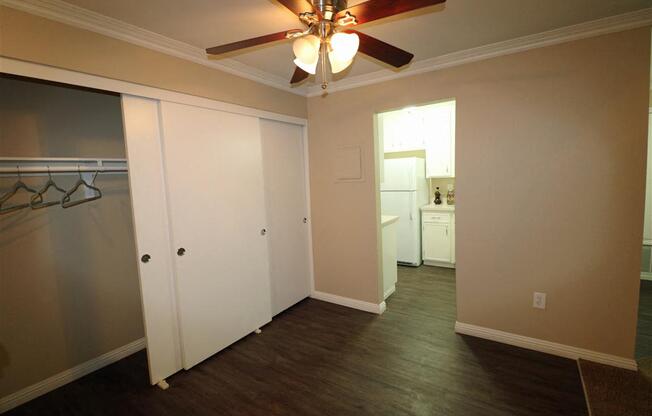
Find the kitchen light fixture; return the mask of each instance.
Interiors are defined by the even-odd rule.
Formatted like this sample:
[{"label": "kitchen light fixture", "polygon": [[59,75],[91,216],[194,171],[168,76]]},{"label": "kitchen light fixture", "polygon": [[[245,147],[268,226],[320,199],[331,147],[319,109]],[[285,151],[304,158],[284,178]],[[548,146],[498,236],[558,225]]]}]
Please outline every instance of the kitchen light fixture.
[{"label": "kitchen light fixture", "polygon": [[404,66],[412,60],[414,55],[370,36],[352,29],[353,26],[445,2],[447,0],[369,0],[348,8],[348,0],[277,0],[284,6],[296,14],[307,29],[295,29],[249,39],[207,49],[209,55],[218,55],[271,42],[294,38],[293,49],[296,67],[291,83],[298,83],[306,79],[310,74],[315,75],[320,61],[322,88],[326,90],[328,83],[326,59],[330,62],[331,72],[335,74],[343,71],[351,65],[358,51],[397,68]]}]

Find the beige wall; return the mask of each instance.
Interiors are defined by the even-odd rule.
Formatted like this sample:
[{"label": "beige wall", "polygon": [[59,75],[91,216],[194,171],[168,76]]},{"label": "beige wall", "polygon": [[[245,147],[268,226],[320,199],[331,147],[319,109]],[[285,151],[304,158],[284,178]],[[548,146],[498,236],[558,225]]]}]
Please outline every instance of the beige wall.
[{"label": "beige wall", "polygon": [[[642,232],[650,52],[650,29],[645,28],[548,47],[407,78],[309,99],[311,183],[315,257],[315,289],[378,304],[380,298],[378,271],[378,213],[373,117],[376,112],[450,98],[457,99],[457,300],[459,321],[625,357],[633,357],[639,280],[638,272]],[[337,147],[358,144],[363,150],[364,182],[334,183],[332,169]],[[548,310],[542,311],[531,308],[533,291],[548,293]],[[339,124],[335,135],[332,120]]]},{"label": "beige wall", "polygon": [[[132,225],[130,200],[126,175],[100,175],[97,181],[105,196],[100,200],[69,209],[54,207],[36,211],[24,210],[18,213],[0,216],[0,397],[4,396],[81,363],[143,337],[141,306]],[[0,156],[8,157],[125,157],[120,101],[120,97],[0,78]],[[77,178],[73,176],[55,176],[56,183],[68,190]],[[12,186],[16,178],[0,178],[0,194]],[[34,187],[40,187],[46,178],[25,177],[25,182]]]},{"label": "beige wall", "polygon": [[44,64],[189,94],[293,116],[306,118],[306,98],[301,96],[239,77],[205,66],[167,55],[92,32],[70,26],[5,7],[0,7],[0,55],[7,57]]}]

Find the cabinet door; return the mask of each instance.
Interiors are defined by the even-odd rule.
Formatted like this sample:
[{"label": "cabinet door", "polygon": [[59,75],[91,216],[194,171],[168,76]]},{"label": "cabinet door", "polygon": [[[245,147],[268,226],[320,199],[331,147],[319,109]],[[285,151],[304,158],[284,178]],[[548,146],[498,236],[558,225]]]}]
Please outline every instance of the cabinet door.
[{"label": "cabinet door", "polygon": [[455,103],[446,103],[433,106],[424,110],[424,129],[426,136],[426,176],[430,178],[455,177],[454,167],[455,153]]},{"label": "cabinet door", "polygon": [[306,189],[306,173],[304,161],[303,127],[275,121],[261,120],[262,140],[266,207],[269,229],[268,239],[269,243],[272,312],[275,315],[309,296],[311,288],[311,278],[309,244],[309,231]]},{"label": "cabinet door", "polygon": [[385,153],[392,152],[400,152],[420,150],[424,150],[425,144],[423,122],[423,116],[421,111],[417,110],[401,110],[382,114],[382,127],[381,131],[383,136],[384,149]]},{"label": "cabinet door", "polygon": [[450,225],[448,224],[430,223],[424,223],[422,235],[423,241],[424,260],[451,263],[451,246]]},{"label": "cabinet door", "polygon": [[382,128],[381,133],[383,136],[384,152],[388,153],[400,151],[401,146],[400,139],[400,113],[396,112],[382,114]]},{"label": "cabinet door", "polygon": [[270,289],[267,238],[262,230],[266,228],[260,125],[256,118],[185,105],[163,102],[161,106],[164,164],[166,173],[174,258],[184,368],[188,369],[271,321]]}]

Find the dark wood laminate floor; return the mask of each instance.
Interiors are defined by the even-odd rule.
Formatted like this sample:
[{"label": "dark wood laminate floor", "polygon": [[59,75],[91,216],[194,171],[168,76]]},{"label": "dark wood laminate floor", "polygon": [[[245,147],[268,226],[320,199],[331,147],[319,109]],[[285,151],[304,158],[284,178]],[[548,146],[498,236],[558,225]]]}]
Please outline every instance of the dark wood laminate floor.
[{"label": "dark wood laminate floor", "polygon": [[400,268],[398,291],[388,300],[388,311],[381,317],[310,299],[304,301],[284,313],[263,329],[263,335],[251,335],[187,372],[182,372],[168,379],[172,387],[167,392],[148,386],[145,353],[138,353],[14,410],[11,415],[376,415],[510,415],[587,415],[576,362],[469,337],[456,335],[453,331],[455,316],[455,287],[453,271],[427,267],[417,269]]},{"label": "dark wood laminate floor", "polygon": [[652,281],[641,280],[638,320],[637,333],[636,354],[636,358],[639,359],[652,357]]}]

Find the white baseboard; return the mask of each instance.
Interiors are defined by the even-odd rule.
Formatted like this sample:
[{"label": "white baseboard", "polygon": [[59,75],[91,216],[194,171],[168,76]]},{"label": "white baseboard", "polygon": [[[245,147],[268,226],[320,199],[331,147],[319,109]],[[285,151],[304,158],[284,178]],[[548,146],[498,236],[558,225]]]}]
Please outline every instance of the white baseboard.
[{"label": "white baseboard", "polygon": [[18,406],[80,378],[90,373],[120,360],[145,348],[145,339],[142,338],[133,342],[104,354],[98,357],[71,368],[2,398],[0,398],[0,414],[8,411]]},{"label": "white baseboard", "polygon": [[428,260],[424,260],[423,264],[427,266],[440,267],[444,268],[455,269],[456,267],[457,266],[453,263],[441,262]]},{"label": "white baseboard", "polygon": [[323,301],[355,309],[381,315],[386,309],[386,305],[384,301],[379,304],[375,304],[368,302],[358,300],[318,291],[314,291],[311,295],[312,298]]},{"label": "white baseboard", "polygon": [[652,281],[652,273],[648,272],[641,272],[641,276],[640,274],[641,280],[648,280]]},{"label": "white baseboard", "polygon": [[384,298],[385,300],[390,296],[396,291],[396,287],[397,286],[393,285],[384,293]]},{"label": "white baseboard", "polygon": [[571,359],[583,359],[603,364],[635,371],[638,369],[636,360],[602,353],[534,338],[527,337],[519,335],[464,323],[456,322],[455,327],[455,333],[468,335],[545,353]]}]

